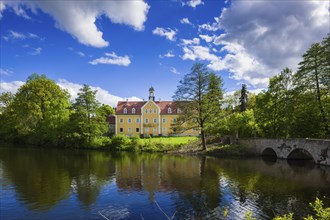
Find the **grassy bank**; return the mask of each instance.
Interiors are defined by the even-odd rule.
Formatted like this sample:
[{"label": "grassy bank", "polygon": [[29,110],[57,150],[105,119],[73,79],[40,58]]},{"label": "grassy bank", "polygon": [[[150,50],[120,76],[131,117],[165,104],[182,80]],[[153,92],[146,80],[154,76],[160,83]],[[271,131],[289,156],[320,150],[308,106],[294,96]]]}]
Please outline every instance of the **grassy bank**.
[{"label": "grassy bank", "polygon": [[108,137],[103,137],[92,140],[92,142],[86,146],[86,148],[97,149],[107,149],[119,151],[131,151],[154,152],[165,152],[178,150],[185,146],[189,145],[192,143],[198,142],[198,137],[159,137],[141,138],[137,136],[129,137],[122,135],[116,135],[110,138]]}]

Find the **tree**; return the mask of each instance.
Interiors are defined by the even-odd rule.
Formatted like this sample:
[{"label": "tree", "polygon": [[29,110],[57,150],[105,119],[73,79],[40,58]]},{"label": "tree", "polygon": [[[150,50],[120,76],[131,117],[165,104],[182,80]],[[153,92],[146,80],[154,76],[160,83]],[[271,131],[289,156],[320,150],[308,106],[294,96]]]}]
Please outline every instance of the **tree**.
[{"label": "tree", "polygon": [[324,109],[324,91],[327,87],[325,83],[326,83],[329,74],[324,57],[326,53],[325,52],[325,48],[319,43],[317,43],[312,45],[310,49],[303,55],[303,61],[300,62],[298,70],[294,78],[295,86],[299,93],[302,94],[310,91],[314,93],[316,98],[316,105],[318,106],[320,118],[320,126],[323,127],[324,132],[325,136],[330,137],[329,122],[328,117]]},{"label": "tree", "polygon": [[240,112],[244,112],[247,108],[248,97],[247,93],[246,84],[242,84],[241,93],[240,100],[239,98],[240,104]]},{"label": "tree", "polygon": [[61,88],[53,81],[44,76],[40,77],[36,74],[34,74],[34,78],[28,80],[25,84],[21,86],[13,99],[3,112],[2,117],[1,136],[6,139],[14,142],[15,140],[26,143],[40,145],[60,145],[62,140],[63,140],[65,129],[63,129],[69,117],[69,109],[70,105],[69,100],[69,94]]},{"label": "tree", "polygon": [[214,117],[220,110],[220,101],[222,98],[222,80],[213,73],[210,72],[206,67],[206,66],[200,63],[195,63],[191,69],[191,72],[185,75],[182,81],[180,81],[174,96],[173,98],[177,105],[182,111],[182,113],[179,118],[178,123],[180,126],[180,122],[185,122],[185,129],[200,129],[201,133],[201,138],[203,150],[206,150],[206,141],[205,137],[207,130],[207,126],[214,121]]},{"label": "tree", "polygon": [[98,91],[93,91],[88,85],[84,85],[80,90],[76,99],[73,105],[74,112],[71,117],[72,131],[73,136],[83,142],[79,144],[91,143],[92,139],[101,135],[107,132],[108,126],[106,120],[106,116],[110,110],[108,112],[107,107],[102,107],[96,99],[96,92]]},{"label": "tree", "polygon": [[10,105],[14,98],[14,95],[10,92],[5,92],[0,94],[0,114]]}]

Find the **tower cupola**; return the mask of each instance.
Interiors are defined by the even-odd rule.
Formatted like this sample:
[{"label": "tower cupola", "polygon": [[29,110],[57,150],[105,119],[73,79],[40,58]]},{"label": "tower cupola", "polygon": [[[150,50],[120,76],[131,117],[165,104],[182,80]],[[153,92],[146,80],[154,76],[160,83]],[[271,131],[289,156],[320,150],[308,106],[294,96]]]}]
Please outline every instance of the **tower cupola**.
[{"label": "tower cupola", "polygon": [[151,86],[149,89],[149,100],[151,100],[155,101],[154,91],[155,91],[153,87]]}]

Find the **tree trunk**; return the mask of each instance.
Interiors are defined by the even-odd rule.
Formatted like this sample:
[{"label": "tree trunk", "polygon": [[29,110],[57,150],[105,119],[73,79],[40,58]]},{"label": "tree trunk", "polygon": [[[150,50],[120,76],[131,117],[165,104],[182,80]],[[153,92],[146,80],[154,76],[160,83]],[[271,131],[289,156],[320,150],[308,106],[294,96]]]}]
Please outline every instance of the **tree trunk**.
[{"label": "tree trunk", "polygon": [[327,136],[330,136],[330,130],[329,132],[328,122],[323,108],[321,100],[321,96],[319,84],[318,73],[317,68],[315,68],[315,76],[317,91],[317,96],[318,104],[320,111],[323,123],[324,123],[324,129]]},{"label": "tree trunk", "polygon": [[205,132],[202,128],[201,133],[202,146],[202,150],[205,151],[206,149],[206,141],[205,136]]}]

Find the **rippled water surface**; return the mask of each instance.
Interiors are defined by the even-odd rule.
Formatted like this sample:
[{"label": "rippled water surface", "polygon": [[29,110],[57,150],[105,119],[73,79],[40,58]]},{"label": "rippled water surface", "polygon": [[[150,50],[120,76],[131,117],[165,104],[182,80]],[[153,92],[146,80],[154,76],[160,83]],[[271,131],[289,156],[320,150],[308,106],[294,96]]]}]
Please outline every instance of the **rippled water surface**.
[{"label": "rippled water surface", "polygon": [[0,151],[0,219],[167,219],[166,215],[178,219],[223,219],[224,210],[229,210],[229,219],[242,219],[247,211],[252,211],[254,216],[260,219],[269,219],[278,214],[294,212],[296,217],[305,216],[312,211],[308,205],[316,196],[321,197],[326,196],[325,202],[328,206],[330,202],[330,167],[316,167],[310,164],[290,164],[286,161],[269,161],[258,159],[235,160],[231,159],[220,159],[209,157],[180,156],[176,155],[117,153],[81,150],[63,150],[15,147],[1,146]]}]

